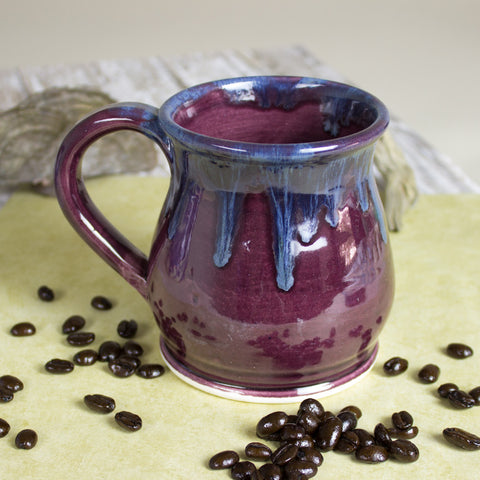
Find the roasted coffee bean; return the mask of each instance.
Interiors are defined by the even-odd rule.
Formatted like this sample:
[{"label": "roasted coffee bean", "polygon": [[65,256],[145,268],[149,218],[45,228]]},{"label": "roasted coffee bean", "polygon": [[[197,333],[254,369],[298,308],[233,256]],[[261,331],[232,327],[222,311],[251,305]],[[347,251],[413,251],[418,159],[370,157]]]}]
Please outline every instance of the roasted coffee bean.
[{"label": "roasted coffee bean", "polygon": [[12,375],[4,375],[0,377],[0,388],[2,387],[15,393],[19,391],[23,390],[24,386],[21,380],[18,378]]},{"label": "roasted coffee bean", "polygon": [[259,438],[266,438],[276,433],[286,424],[288,419],[288,415],[284,412],[274,412],[268,415],[267,415],[260,420],[257,424],[256,429],[256,433]]},{"label": "roasted coffee bean", "polygon": [[324,409],[321,403],[317,400],[313,398],[307,398],[301,402],[298,410],[298,414],[302,413],[303,412],[309,412],[317,416],[318,418],[324,411]]},{"label": "roasted coffee bean", "polygon": [[10,430],[10,426],[7,421],[1,418],[0,419],[0,438],[2,438],[6,436],[9,432]]},{"label": "roasted coffee bean", "polygon": [[281,444],[289,443],[294,445],[298,447],[299,448],[307,448],[314,447],[315,443],[313,439],[310,435],[306,434],[302,438],[291,441],[286,441]]},{"label": "roasted coffee bean", "polygon": [[310,462],[314,464],[318,467],[323,463],[323,457],[321,453],[315,448],[311,447],[301,448],[298,450],[296,458],[305,461]]},{"label": "roasted coffee bean", "polygon": [[419,431],[417,426],[413,426],[409,428],[404,430],[400,430],[395,428],[388,428],[387,430],[390,436],[394,438],[407,439],[412,439],[416,437]]},{"label": "roasted coffee bean", "polygon": [[0,386],[0,403],[7,403],[13,400],[14,396],[14,392],[13,392],[5,387]]},{"label": "roasted coffee bean", "polygon": [[94,342],[95,338],[95,334],[92,332],[85,332],[82,331],[78,332],[73,332],[67,335],[67,341],[70,345],[77,346],[83,346],[88,345]]},{"label": "roasted coffee bean", "polygon": [[369,432],[364,429],[360,429],[358,428],[353,430],[353,431],[357,436],[359,440],[359,446],[360,448],[368,446],[371,446],[375,444],[375,440],[373,436]]},{"label": "roasted coffee bean", "polygon": [[413,424],[413,418],[409,412],[405,411],[401,411],[393,414],[392,415],[391,420],[392,418],[392,423],[395,428],[401,430],[406,430],[410,428]]},{"label": "roasted coffee bean", "polygon": [[253,459],[260,460],[266,460],[270,459],[272,453],[271,448],[262,443],[256,442],[252,442],[245,446],[245,453],[246,457]]},{"label": "roasted coffee bean", "polygon": [[120,411],[115,416],[115,420],[119,426],[126,430],[131,431],[137,431],[141,429],[142,425],[142,419],[136,414],[130,412],[124,411]]},{"label": "roasted coffee bean", "polygon": [[453,427],[451,428],[447,428],[443,430],[443,435],[446,440],[450,443],[462,449],[471,451],[480,449],[480,437],[472,433],[466,431],[460,428]]},{"label": "roasted coffee bean", "polygon": [[84,402],[86,406],[90,409],[99,413],[106,414],[110,413],[114,410],[116,406],[115,401],[113,398],[100,394],[95,394],[91,395],[86,395],[84,398]]},{"label": "roasted coffee bean", "polygon": [[67,334],[68,334],[79,331],[80,330],[84,327],[86,323],[85,318],[79,315],[72,315],[65,320],[62,326],[62,333]]},{"label": "roasted coffee bean", "polygon": [[137,343],[133,341],[127,341],[124,345],[122,350],[123,354],[131,356],[135,356],[137,357],[143,355],[144,351],[142,347]]},{"label": "roasted coffee bean", "polygon": [[321,451],[328,451],[334,449],[340,438],[342,434],[342,429],[343,423],[338,417],[333,417],[320,424],[317,432],[316,443],[316,447]]},{"label": "roasted coffee bean", "polygon": [[356,416],[357,420],[361,418],[362,414],[362,412],[360,408],[354,405],[350,405],[345,407],[340,411],[340,413],[345,412],[350,412],[354,414]]},{"label": "roasted coffee bean", "polygon": [[318,416],[308,411],[304,411],[297,416],[296,424],[304,428],[306,434],[311,434],[316,431],[318,427],[320,422]]},{"label": "roasted coffee bean", "polygon": [[388,458],[388,454],[387,450],[383,447],[378,445],[371,445],[369,446],[363,447],[356,450],[355,455],[356,459],[363,462],[372,464],[386,461]]},{"label": "roasted coffee bean", "polygon": [[73,356],[73,361],[76,365],[83,366],[88,366],[92,365],[97,362],[98,355],[96,351],[91,349],[86,349],[78,352]]},{"label": "roasted coffee bean", "polygon": [[276,450],[272,453],[271,458],[272,463],[276,464],[281,466],[284,465],[290,461],[295,458],[298,452],[298,447],[292,444],[287,443]]},{"label": "roasted coffee bean", "polygon": [[449,393],[454,390],[458,390],[459,388],[456,384],[452,383],[447,383],[440,385],[437,390],[438,394],[443,398],[447,398]]},{"label": "roasted coffee bean", "polygon": [[473,349],[469,346],[465,344],[459,343],[452,343],[447,346],[446,352],[449,356],[456,359],[462,359],[467,358],[473,355]]},{"label": "roasted coffee bean", "polygon": [[456,408],[462,409],[474,407],[475,403],[475,399],[466,392],[462,390],[454,390],[449,393],[447,397],[450,402],[450,404]]},{"label": "roasted coffee bean", "polygon": [[55,296],[53,290],[47,286],[43,285],[38,288],[37,293],[38,296],[42,301],[49,302],[53,301]]},{"label": "roasted coffee bean", "polygon": [[119,358],[112,360],[107,364],[110,370],[115,376],[123,378],[129,377],[135,373],[137,366],[136,362],[131,359],[135,357],[126,357],[119,357]]},{"label": "roasted coffee bean", "polygon": [[117,332],[120,337],[125,338],[132,338],[136,335],[138,327],[138,325],[136,321],[132,319],[133,320],[123,320],[118,324],[117,328]]},{"label": "roasted coffee bean", "polygon": [[13,336],[21,337],[34,335],[36,332],[36,328],[32,323],[28,322],[21,322],[16,324],[12,327],[10,331]]},{"label": "roasted coffee bean", "polygon": [[359,439],[357,435],[354,431],[346,431],[341,435],[339,440],[335,447],[335,451],[348,454],[354,452],[358,448],[359,444]]},{"label": "roasted coffee bean", "polygon": [[219,452],[212,457],[209,461],[209,467],[214,470],[225,469],[232,467],[239,462],[239,455],[235,451],[227,450],[225,451]]},{"label": "roasted coffee bean", "polygon": [[306,434],[305,430],[302,426],[290,423],[286,423],[279,432],[280,440],[285,441],[291,442],[303,438]]},{"label": "roasted coffee bean", "polygon": [[392,441],[391,437],[387,429],[384,424],[380,423],[378,424],[377,424],[374,430],[374,435],[375,443],[388,449]]},{"label": "roasted coffee bean", "polygon": [[165,373],[165,369],[162,365],[158,364],[143,364],[137,368],[136,373],[139,376],[146,379],[150,379],[158,377]]},{"label": "roasted coffee bean", "polygon": [[134,366],[135,370],[136,371],[141,365],[141,360],[137,357],[135,356],[122,354],[117,360],[129,362]]},{"label": "roasted coffee bean", "polygon": [[416,461],[419,457],[419,451],[416,445],[408,440],[403,439],[399,439],[389,443],[388,450],[389,456],[400,462],[405,463],[411,463]]},{"label": "roasted coffee bean", "polygon": [[386,374],[390,376],[395,376],[404,373],[408,368],[408,362],[406,359],[399,357],[393,357],[383,364],[383,369]]},{"label": "roasted coffee bean", "polygon": [[427,384],[433,383],[437,381],[440,373],[440,369],[437,365],[433,364],[427,364],[420,370],[418,374],[418,378],[424,383],[429,383]]},{"label": "roasted coffee bean", "polygon": [[357,418],[355,414],[351,412],[345,411],[344,412],[340,412],[337,416],[342,422],[342,432],[346,432],[346,431],[355,429],[357,425]]},{"label": "roasted coffee bean", "polygon": [[266,463],[259,468],[258,471],[263,479],[264,480],[282,480],[283,475],[281,467],[277,465],[270,463]]},{"label": "roasted coffee bean", "polygon": [[329,411],[325,411],[321,413],[319,417],[319,425],[333,418],[336,418],[336,416],[333,412]]},{"label": "roasted coffee bean", "polygon": [[74,364],[68,360],[58,359],[56,358],[51,360],[45,364],[45,368],[49,373],[58,374],[63,374],[70,373],[74,368]]},{"label": "roasted coffee bean", "polygon": [[103,296],[96,296],[92,298],[91,302],[91,306],[96,309],[105,311],[106,310],[110,310],[113,306],[111,301],[107,298]]},{"label": "roasted coffee bean", "polygon": [[98,360],[100,361],[107,362],[115,359],[119,357],[122,353],[122,348],[118,342],[112,341],[104,341],[100,346],[98,352]]},{"label": "roasted coffee bean", "polygon": [[302,474],[306,479],[311,478],[317,474],[318,468],[314,463],[306,461],[294,459],[286,464],[284,468],[285,473],[288,479],[294,479],[301,478]]},{"label": "roasted coffee bean", "polygon": [[252,462],[248,461],[237,462],[232,468],[231,471],[231,475],[232,479],[237,480],[256,480],[256,475],[257,471],[256,467]]},{"label": "roasted coffee bean", "polygon": [[26,449],[26,450],[34,448],[37,443],[38,439],[38,435],[34,430],[28,429],[24,429],[18,433],[15,439],[15,444],[17,448],[22,449]]},{"label": "roasted coffee bean", "polygon": [[476,405],[480,405],[480,386],[474,388],[468,392],[470,396],[474,399]]}]

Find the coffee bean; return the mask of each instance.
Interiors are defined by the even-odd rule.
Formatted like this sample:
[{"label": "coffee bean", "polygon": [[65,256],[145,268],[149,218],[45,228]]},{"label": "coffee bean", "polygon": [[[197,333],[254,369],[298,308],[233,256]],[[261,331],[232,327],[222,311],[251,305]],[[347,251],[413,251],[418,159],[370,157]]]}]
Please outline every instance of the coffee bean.
[{"label": "coffee bean", "polygon": [[21,322],[16,324],[12,327],[10,331],[13,336],[21,337],[34,335],[36,332],[36,328],[32,323],[28,322]]},{"label": "coffee bean", "polygon": [[92,298],[91,302],[91,306],[96,309],[104,311],[109,310],[113,307],[112,302],[107,298],[103,296],[96,296]]},{"label": "coffee bean", "polygon": [[469,346],[465,344],[459,343],[452,343],[447,346],[446,352],[449,356],[456,359],[462,359],[467,358],[473,355],[473,349]]},{"label": "coffee bean", "polygon": [[252,442],[247,444],[245,448],[245,453],[246,457],[257,460],[268,460],[272,453],[271,448],[262,443],[256,442]]},{"label": "coffee bean", "polygon": [[286,464],[284,468],[285,473],[290,480],[290,478],[294,479],[301,478],[302,474],[306,479],[311,478],[317,474],[318,468],[314,463],[306,461],[294,459]]},{"label": "coffee bean", "polygon": [[131,363],[135,370],[136,371],[141,365],[141,360],[137,357],[135,356],[122,354],[114,361],[127,362]]},{"label": "coffee bean", "polygon": [[98,360],[100,361],[107,362],[115,359],[119,357],[122,353],[122,348],[118,342],[112,341],[104,341],[100,346],[98,352]]},{"label": "coffee bean", "polygon": [[292,444],[296,446],[300,449],[301,448],[307,448],[314,447],[315,443],[313,439],[310,435],[307,434],[300,439],[299,439],[288,441],[286,441],[282,442],[282,445],[287,443]]},{"label": "coffee bean", "polygon": [[83,317],[79,315],[72,315],[65,320],[62,326],[62,333],[67,334],[71,333],[76,332],[84,327],[86,322],[84,317]]},{"label": "coffee bean", "polygon": [[390,436],[394,438],[407,439],[411,439],[416,437],[419,431],[417,426],[413,426],[409,428],[404,430],[400,430],[395,428],[388,428],[387,430]]},{"label": "coffee bean", "polygon": [[476,405],[480,405],[480,386],[474,388],[468,392],[470,396],[474,399]]},{"label": "coffee bean", "polygon": [[74,364],[68,360],[58,359],[56,358],[51,360],[45,364],[45,368],[49,373],[58,374],[63,374],[70,373],[74,368]]},{"label": "coffee bean", "polygon": [[130,376],[134,374],[137,366],[134,362],[127,358],[120,358],[112,360],[108,363],[108,367],[113,374],[118,377],[125,378]]},{"label": "coffee bean", "polygon": [[1,418],[0,419],[0,438],[2,438],[6,436],[9,432],[10,430],[10,426],[7,421]]},{"label": "coffee bean", "polygon": [[393,357],[383,364],[383,369],[386,374],[390,376],[395,376],[404,373],[408,368],[408,362],[406,359],[399,357]]},{"label": "coffee bean", "polygon": [[256,474],[257,470],[255,465],[249,461],[244,461],[236,463],[231,470],[231,475],[232,479],[237,480],[251,480],[256,479]]},{"label": "coffee bean", "polygon": [[301,402],[298,410],[298,414],[302,413],[303,412],[309,412],[317,416],[318,417],[324,412],[324,408],[323,407],[319,401],[313,398],[307,398]]},{"label": "coffee bean", "polygon": [[357,418],[355,414],[351,412],[347,411],[343,411],[345,412],[340,412],[337,416],[342,422],[342,432],[346,432],[346,431],[355,429],[357,425]]},{"label": "coffee bean", "polygon": [[416,461],[419,457],[419,451],[416,445],[408,440],[403,439],[399,439],[394,441],[389,445],[388,450],[390,457],[392,457],[396,460],[403,463],[411,463]]},{"label": "coffee bean", "polygon": [[340,411],[340,413],[345,412],[350,412],[354,414],[356,416],[357,420],[361,418],[362,414],[362,412],[360,408],[354,405],[350,405],[345,407]]},{"label": "coffee bean", "polygon": [[21,380],[18,378],[14,376],[10,375],[4,375],[0,377],[0,387],[2,387],[15,393],[19,391],[23,390],[24,386]]},{"label": "coffee bean", "polygon": [[363,447],[356,450],[355,455],[357,460],[367,463],[378,463],[386,461],[388,458],[388,453],[385,447],[380,446],[376,445],[371,445],[369,446]]},{"label": "coffee bean", "polygon": [[475,399],[466,392],[462,390],[454,390],[449,393],[447,397],[453,407],[461,409],[470,408],[475,405]]},{"label": "coffee bean", "polygon": [[364,429],[360,429],[358,428],[353,430],[353,432],[357,435],[359,442],[359,446],[360,448],[368,446],[371,446],[375,444],[375,440],[373,436],[369,432]]},{"label": "coffee bean", "polygon": [[116,405],[114,399],[110,397],[100,394],[95,394],[91,395],[86,395],[84,398],[84,402],[86,406],[90,409],[99,413],[106,414],[110,413],[114,410]]},{"label": "coffee bean", "polygon": [[73,332],[67,335],[67,341],[70,345],[77,346],[83,346],[88,345],[94,342],[95,338],[95,334],[92,332],[85,332],[82,331],[78,332]]},{"label": "coffee bean", "polygon": [[323,457],[321,453],[315,448],[311,447],[305,448],[299,448],[296,458],[300,460],[306,461],[315,464],[318,468],[323,462]]},{"label": "coffee bean", "polygon": [[413,424],[413,418],[409,412],[405,411],[401,411],[393,414],[392,415],[391,420],[392,418],[392,423],[395,428],[401,430],[406,430],[410,428]]},{"label": "coffee bean", "polygon": [[124,345],[122,351],[125,355],[134,356],[138,356],[136,357],[143,355],[144,351],[142,347],[137,343],[133,341],[127,341]]},{"label": "coffee bean", "polygon": [[165,373],[165,369],[162,365],[158,364],[143,364],[136,370],[136,374],[141,377],[146,379],[150,379],[158,377]]},{"label": "coffee bean", "polygon": [[125,338],[133,338],[136,334],[138,327],[138,325],[136,321],[132,319],[133,320],[123,320],[118,324],[117,328],[117,332],[120,337]]},{"label": "coffee bean", "polygon": [[133,413],[125,411],[120,411],[115,416],[115,420],[119,426],[129,431],[136,431],[140,430],[142,426],[142,422],[141,418],[137,415]]},{"label": "coffee bean", "polygon": [[43,285],[38,288],[37,293],[38,296],[42,301],[49,302],[53,301],[55,296],[53,290],[47,286]]},{"label": "coffee bean", "polygon": [[282,480],[283,476],[282,470],[280,466],[274,464],[268,463],[266,463],[259,468],[258,471],[263,479],[264,480]]},{"label": "coffee bean", "polygon": [[82,366],[88,366],[92,365],[97,362],[98,355],[96,351],[91,349],[87,349],[79,351],[75,354],[73,358],[73,362],[77,365]]},{"label": "coffee bean", "polygon": [[256,429],[256,433],[259,438],[266,438],[273,434],[277,432],[286,424],[288,419],[288,415],[284,412],[274,412],[262,418],[257,424]]},{"label": "coffee bean", "polygon": [[340,438],[342,434],[343,423],[338,417],[333,417],[320,424],[317,432],[316,443],[316,447],[321,451],[328,451],[334,449]]},{"label": "coffee bean", "polygon": [[458,390],[459,388],[456,384],[452,383],[447,383],[440,385],[437,390],[438,394],[443,398],[447,398],[449,393],[454,390]]},{"label": "coffee bean", "polygon": [[446,440],[450,443],[465,450],[469,450],[471,451],[480,449],[480,437],[472,433],[466,431],[460,428],[453,427],[451,428],[447,428],[443,430],[443,435]]},{"label": "coffee bean", "polygon": [[391,437],[387,429],[384,424],[380,423],[378,424],[377,424],[374,430],[374,435],[375,443],[388,449],[392,441]]},{"label": "coffee bean", "polygon": [[38,439],[38,435],[34,430],[28,429],[24,429],[18,433],[15,439],[15,444],[17,448],[22,449],[26,449],[26,450],[34,448],[37,443]]},{"label": "coffee bean", "polygon": [[310,434],[314,433],[317,429],[320,422],[318,417],[314,414],[305,410],[298,415],[296,420],[296,424],[300,426],[304,429],[305,433]]},{"label": "coffee bean", "polygon": [[298,447],[292,444],[287,443],[277,449],[272,453],[271,458],[272,463],[282,466],[286,464],[296,457],[298,451]]},{"label": "coffee bean", "polygon": [[359,439],[357,435],[354,431],[346,431],[341,435],[339,440],[335,447],[335,451],[342,453],[346,453],[348,454],[354,452],[358,448],[359,444]]},{"label": "coffee bean", "polygon": [[298,440],[304,437],[306,433],[304,428],[302,426],[290,423],[286,423],[282,428],[279,433],[279,439],[285,441],[291,442],[292,441]]},{"label": "coffee bean", "polygon": [[7,403],[13,400],[14,396],[14,392],[13,392],[5,387],[1,386],[0,387],[0,403]]},{"label": "coffee bean", "polygon": [[428,383],[429,384],[433,383],[437,381],[440,373],[440,369],[437,365],[433,364],[427,364],[420,370],[418,374],[418,378],[424,383]]},{"label": "coffee bean", "polygon": [[233,467],[235,464],[239,462],[239,455],[235,451],[227,450],[218,453],[213,456],[209,461],[209,467],[214,470],[225,469]]}]

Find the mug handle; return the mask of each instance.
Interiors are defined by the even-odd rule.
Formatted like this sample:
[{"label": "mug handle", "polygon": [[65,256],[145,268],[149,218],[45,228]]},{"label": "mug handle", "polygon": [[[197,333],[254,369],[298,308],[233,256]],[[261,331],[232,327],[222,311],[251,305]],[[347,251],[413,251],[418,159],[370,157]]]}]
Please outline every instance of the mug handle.
[{"label": "mug handle", "polygon": [[58,154],[55,169],[55,186],[58,201],[66,217],[77,232],[90,247],[145,298],[147,297],[148,258],[110,223],[97,208],[88,194],[82,178],[82,156],[90,145],[106,134],[120,130],[132,130],[140,132],[157,143],[171,162],[172,156],[165,135],[158,122],[158,109],[149,105],[138,103],[119,103],[98,110],[75,125],[63,141]]}]

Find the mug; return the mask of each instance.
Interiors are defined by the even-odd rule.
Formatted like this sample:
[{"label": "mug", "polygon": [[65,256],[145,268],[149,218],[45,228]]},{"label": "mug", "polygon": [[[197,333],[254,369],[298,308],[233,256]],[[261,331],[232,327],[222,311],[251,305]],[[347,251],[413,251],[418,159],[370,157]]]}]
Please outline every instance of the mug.
[{"label": "mug", "polygon": [[[315,78],[279,76],[258,76],[215,81],[185,89],[167,100],[161,108],[137,103],[118,103],[95,112],[77,124],[65,137],[57,158],[55,178],[58,201],[68,220],[89,246],[139,292],[149,304],[160,330],[160,347],[164,360],[176,375],[199,389],[225,397],[260,402],[288,401],[311,395],[320,396],[341,389],[362,378],[375,361],[379,336],[393,302],[394,272],[384,213],[374,179],[372,161],[375,144],[389,124],[388,110],[376,97],[352,86]],[[88,195],[81,176],[81,158],[86,149],[101,136],[122,129],[136,130],[158,143],[170,165],[171,181],[148,256],[131,244],[98,210]]]}]

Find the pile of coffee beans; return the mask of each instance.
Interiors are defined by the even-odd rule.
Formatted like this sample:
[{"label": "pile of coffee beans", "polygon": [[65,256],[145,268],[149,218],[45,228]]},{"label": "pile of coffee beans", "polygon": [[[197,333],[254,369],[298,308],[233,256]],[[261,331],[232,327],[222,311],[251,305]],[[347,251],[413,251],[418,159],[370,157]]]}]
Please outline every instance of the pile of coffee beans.
[{"label": "pile of coffee beans", "polygon": [[[290,415],[282,411],[275,411],[260,419],[256,426],[256,434],[263,442],[249,442],[243,453],[245,460],[241,460],[240,454],[232,450],[225,450],[214,455],[209,462],[210,469],[229,469],[232,478],[239,480],[255,479],[260,480],[294,480],[314,477],[324,460],[323,455],[330,451],[353,455],[360,462],[373,464],[383,462],[389,459],[404,463],[415,462],[419,457],[419,450],[409,439],[414,438],[418,432],[418,428],[414,426],[412,416],[406,411],[397,412],[392,415],[392,427],[388,428],[381,423],[377,424],[372,432],[358,427],[358,421],[363,414],[358,406],[347,406],[336,414],[326,410],[318,400],[309,398],[301,402],[296,414]],[[274,449],[265,442],[275,442],[279,445]],[[265,462],[258,469],[253,461]]]}]

